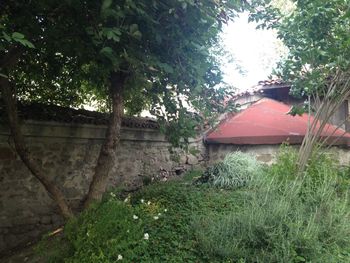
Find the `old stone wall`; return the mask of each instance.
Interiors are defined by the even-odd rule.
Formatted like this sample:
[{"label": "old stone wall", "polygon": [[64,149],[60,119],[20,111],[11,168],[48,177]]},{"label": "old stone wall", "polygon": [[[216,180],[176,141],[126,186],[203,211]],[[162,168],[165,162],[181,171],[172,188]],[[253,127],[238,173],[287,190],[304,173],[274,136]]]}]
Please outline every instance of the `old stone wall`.
[{"label": "old stone wall", "polygon": [[207,152],[210,164],[223,160],[226,155],[231,152],[240,151],[244,152],[249,153],[255,156],[257,160],[267,164],[272,164],[275,160],[279,147],[279,145],[242,145],[220,144],[207,144]]},{"label": "old stone wall", "polygon": [[[36,160],[52,180],[59,185],[74,208],[78,208],[87,192],[100,148],[104,138],[106,127],[95,125],[77,125],[49,122],[41,122],[27,121],[22,129],[27,143]],[[8,128],[3,125],[0,128],[0,254],[9,249],[26,243],[39,237],[43,233],[62,225],[63,221],[57,210],[56,206],[40,183],[29,172],[15,152]],[[130,189],[140,186],[145,179],[152,179],[166,180],[171,176],[176,176],[193,165],[203,161],[204,155],[200,154],[195,155],[176,149],[169,151],[170,145],[157,129],[139,129],[123,128],[120,146],[115,157],[115,168],[110,172],[109,187],[122,184]],[[194,149],[200,148],[201,140],[191,142],[190,147]],[[201,153],[201,149],[192,152]]]}]

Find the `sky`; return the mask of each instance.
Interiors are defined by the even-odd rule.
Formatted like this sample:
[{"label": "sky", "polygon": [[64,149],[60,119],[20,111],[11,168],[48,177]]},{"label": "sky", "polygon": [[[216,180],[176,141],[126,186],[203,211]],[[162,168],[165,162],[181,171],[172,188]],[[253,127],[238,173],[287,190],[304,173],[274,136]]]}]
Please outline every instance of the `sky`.
[{"label": "sky", "polygon": [[[224,49],[231,54],[234,59],[234,61],[230,63],[226,61],[223,68],[224,76],[224,81],[240,90],[246,90],[257,84],[258,81],[267,79],[272,72],[272,70],[281,57],[286,51],[281,41],[277,39],[276,32],[269,30],[257,30],[256,28],[257,24],[252,22],[248,23],[248,13],[242,13],[235,21],[230,23],[224,30],[222,37],[223,39]],[[244,73],[243,75],[237,67],[237,64]]]}]

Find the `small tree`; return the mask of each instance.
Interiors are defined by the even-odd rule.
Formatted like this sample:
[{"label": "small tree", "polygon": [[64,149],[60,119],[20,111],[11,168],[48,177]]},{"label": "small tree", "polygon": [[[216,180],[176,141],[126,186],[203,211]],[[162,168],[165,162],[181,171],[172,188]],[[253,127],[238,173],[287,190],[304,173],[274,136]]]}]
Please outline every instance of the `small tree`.
[{"label": "small tree", "polygon": [[[226,92],[217,86],[221,81],[221,74],[210,48],[218,43],[218,35],[223,23],[234,16],[234,12],[240,8],[235,1],[219,1],[211,0],[201,1],[185,0],[155,1],[109,0],[90,2],[76,0],[67,2],[55,1],[48,3],[27,2],[24,6],[10,1],[4,1],[1,19],[1,51],[4,58],[1,62],[1,89],[7,108],[12,133],[18,154],[27,166],[31,167],[35,163],[25,143],[18,124],[15,105],[18,95],[31,100],[43,100],[68,105],[80,105],[90,94],[95,94],[111,106],[111,113],[105,141],[102,146],[85,205],[89,206],[93,201],[100,200],[105,189],[109,172],[113,164],[113,158],[120,139],[121,119],[126,107],[133,114],[147,107],[157,116],[171,139],[175,142],[182,137],[188,138],[194,134],[194,128],[200,119],[189,113],[188,106],[201,112],[205,118],[223,109],[216,101],[223,101]],[[64,216],[69,218],[72,214],[61,192],[55,193],[52,182],[45,182],[39,178],[45,178],[39,166],[35,165],[38,169],[29,169],[40,180],[59,205]]]}]

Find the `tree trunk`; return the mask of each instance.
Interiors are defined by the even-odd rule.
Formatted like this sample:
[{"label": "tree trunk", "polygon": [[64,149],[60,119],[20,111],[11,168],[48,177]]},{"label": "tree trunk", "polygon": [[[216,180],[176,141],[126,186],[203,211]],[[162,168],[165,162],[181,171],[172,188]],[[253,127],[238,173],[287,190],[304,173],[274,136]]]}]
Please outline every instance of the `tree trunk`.
[{"label": "tree trunk", "polygon": [[29,150],[26,146],[23,135],[21,132],[21,128],[19,124],[18,119],[16,104],[16,97],[14,92],[10,85],[9,80],[3,77],[0,77],[0,84],[3,97],[6,108],[10,128],[13,138],[16,150],[18,154],[23,162],[35,177],[41,182],[52,198],[58,205],[61,213],[65,219],[72,218],[74,215],[67,202],[66,201],[64,196],[60,189],[53,184],[47,177],[45,173],[39,165],[33,159],[31,154]]},{"label": "tree trunk", "polygon": [[120,140],[121,129],[121,125],[123,113],[123,91],[125,79],[125,75],[119,71],[119,73],[113,72],[111,75],[110,82],[111,86],[110,89],[110,93],[112,104],[112,110],[110,118],[108,127],[106,133],[106,137],[100,151],[95,171],[84,206],[86,208],[90,206],[93,202],[102,200],[102,196],[105,191],[107,186],[108,178],[109,173],[113,167],[114,163],[114,158],[115,152]]}]

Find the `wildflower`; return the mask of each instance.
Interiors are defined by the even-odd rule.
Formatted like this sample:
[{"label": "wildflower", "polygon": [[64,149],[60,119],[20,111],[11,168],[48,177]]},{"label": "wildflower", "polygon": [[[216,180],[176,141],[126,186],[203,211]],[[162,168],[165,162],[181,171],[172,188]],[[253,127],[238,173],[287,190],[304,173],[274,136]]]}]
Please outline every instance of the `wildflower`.
[{"label": "wildflower", "polygon": [[158,213],[158,216],[161,216],[161,213]]},{"label": "wildflower", "polygon": [[144,234],[144,239],[147,240],[149,239],[149,234],[147,233]]},{"label": "wildflower", "polygon": [[149,201],[148,200],[147,205],[150,205],[152,203]]},{"label": "wildflower", "polygon": [[124,199],[125,204],[126,203],[129,202],[129,198],[128,197]]},{"label": "wildflower", "polygon": [[140,203],[144,203],[144,199],[139,200],[142,202]]},{"label": "wildflower", "polygon": [[154,216],[153,218],[156,220],[160,219],[159,218],[159,216]]},{"label": "wildflower", "polygon": [[129,233],[131,231],[129,229],[125,232]]},{"label": "wildflower", "polygon": [[136,220],[138,219],[138,216],[137,215],[133,215],[133,219]]},{"label": "wildflower", "polygon": [[167,212],[169,210],[165,209],[164,208],[164,212]]},{"label": "wildflower", "polygon": [[123,256],[119,254],[117,258],[117,262],[118,261],[123,259]]},{"label": "wildflower", "polygon": [[111,192],[110,195],[111,197],[115,198],[116,197],[115,193]]}]

